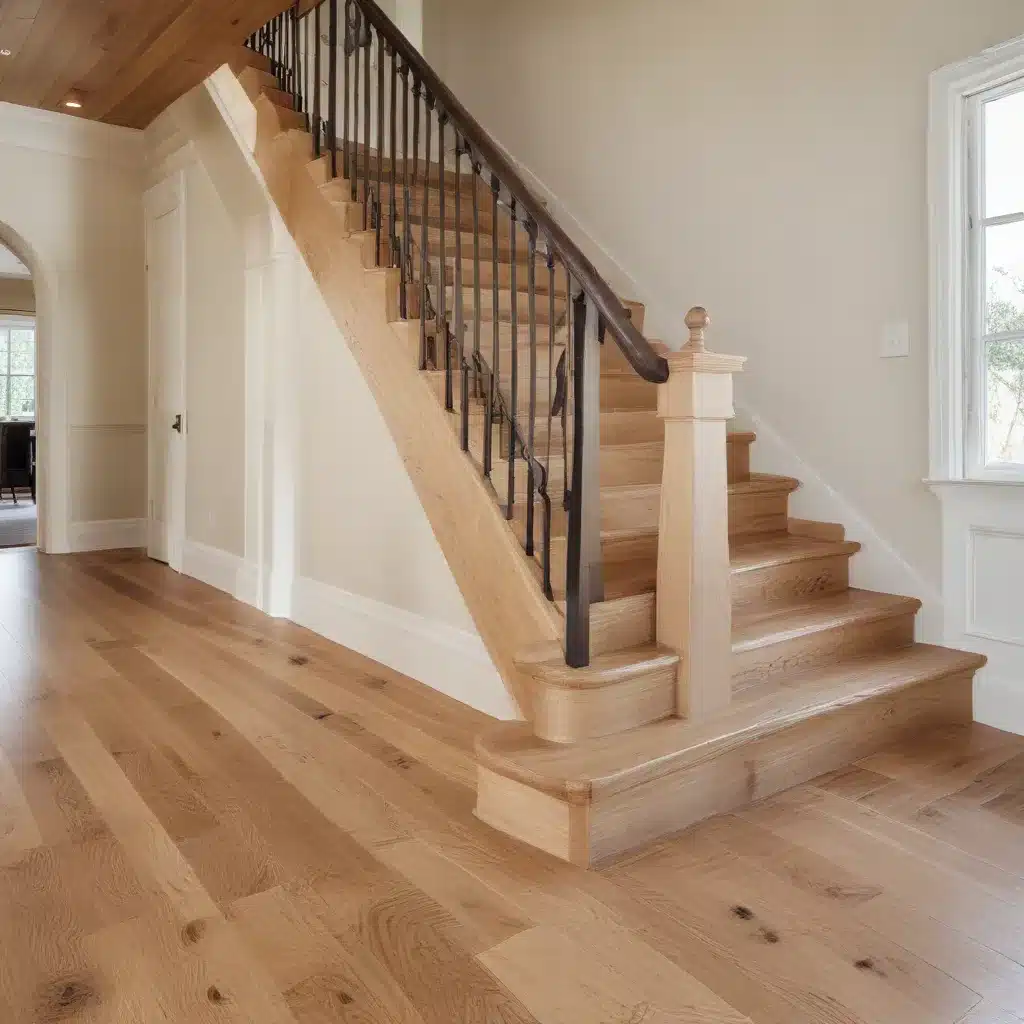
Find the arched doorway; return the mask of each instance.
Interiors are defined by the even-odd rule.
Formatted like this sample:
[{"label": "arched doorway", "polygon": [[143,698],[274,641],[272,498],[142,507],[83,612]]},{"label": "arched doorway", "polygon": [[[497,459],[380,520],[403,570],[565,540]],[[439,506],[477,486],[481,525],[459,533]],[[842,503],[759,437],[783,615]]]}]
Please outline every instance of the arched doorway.
[{"label": "arched doorway", "polygon": [[[0,223],[0,423],[31,424],[34,477],[30,483],[26,474],[12,474],[19,507],[25,503],[34,510],[34,516],[24,516],[34,521],[31,540],[15,529],[4,531],[3,513],[15,505],[0,465],[0,480],[4,493],[0,494],[0,546],[16,543],[35,543],[43,552],[49,549],[53,532],[54,513],[64,514],[52,503],[54,474],[49,468],[54,452],[51,418],[54,404],[50,398],[53,376],[49,344],[50,304],[49,278],[32,246],[8,225]],[[65,492],[57,473],[58,491]],[[10,382],[17,377],[13,390]]]},{"label": "arched doorway", "polygon": [[9,247],[0,244],[0,549],[35,545],[37,540],[37,513],[35,479],[36,433],[36,311],[35,290],[30,269]]}]

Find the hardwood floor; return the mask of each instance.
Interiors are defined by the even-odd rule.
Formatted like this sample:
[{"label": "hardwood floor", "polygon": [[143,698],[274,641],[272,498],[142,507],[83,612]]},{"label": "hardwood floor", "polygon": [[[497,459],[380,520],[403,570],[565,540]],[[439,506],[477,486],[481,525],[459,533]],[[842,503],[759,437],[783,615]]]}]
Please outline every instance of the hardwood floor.
[{"label": "hardwood floor", "polygon": [[599,873],[587,873],[510,840],[473,819],[473,740],[482,716],[289,623],[278,622],[130,551],[59,558],[12,550],[0,554],[0,1021],[21,1024],[196,1022],[447,1024],[508,1021],[559,1024],[951,1022],[1009,1024],[1024,1018],[1024,739],[979,726],[947,729],[729,816],[719,817]]}]

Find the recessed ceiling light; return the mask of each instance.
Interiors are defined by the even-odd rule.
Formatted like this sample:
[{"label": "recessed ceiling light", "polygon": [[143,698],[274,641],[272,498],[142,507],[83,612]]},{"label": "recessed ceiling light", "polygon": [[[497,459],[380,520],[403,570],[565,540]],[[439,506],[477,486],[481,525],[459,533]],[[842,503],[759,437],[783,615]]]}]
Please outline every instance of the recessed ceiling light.
[{"label": "recessed ceiling light", "polygon": [[84,101],[83,94],[77,90],[73,90],[68,94],[63,103],[63,106],[70,109],[82,109]]},{"label": "recessed ceiling light", "polygon": [[0,56],[4,57],[8,57],[12,55],[12,50],[5,48],[0,49]]}]

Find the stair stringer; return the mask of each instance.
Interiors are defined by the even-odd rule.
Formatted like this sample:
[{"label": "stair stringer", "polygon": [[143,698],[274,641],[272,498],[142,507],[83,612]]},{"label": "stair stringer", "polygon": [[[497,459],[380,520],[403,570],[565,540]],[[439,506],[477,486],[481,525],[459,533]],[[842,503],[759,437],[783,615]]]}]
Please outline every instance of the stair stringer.
[{"label": "stair stringer", "polygon": [[348,238],[335,209],[318,188],[308,134],[282,130],[275,105],[262,95],[256,100],[257,128],[253,155],[268,190],[368,384],[480,635],[507,689],[528,721],[533,719],[532,685],[528,676],[517,667],[516,658],[526,650],[559,648],[561,623],[554,605],[545,598],[532,565],[499,507],[494,492],[460,448],[448,414],[439,405],[427,375],[419,372],[408,340],[409,324],[399,320],[394,297],[397,293],[397,270],[364,268],[359,238]]}]

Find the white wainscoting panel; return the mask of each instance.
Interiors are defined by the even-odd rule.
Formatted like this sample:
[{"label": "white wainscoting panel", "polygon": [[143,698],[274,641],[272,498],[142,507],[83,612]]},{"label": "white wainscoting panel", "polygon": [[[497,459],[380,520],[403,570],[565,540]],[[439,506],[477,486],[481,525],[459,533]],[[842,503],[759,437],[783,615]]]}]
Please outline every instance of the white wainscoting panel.
[{"label": "white wainscoting panel", "polygon": [[1024,735],[1024,485],[958,481],[931,484],[943,503],[943,551],[944,643],[952,647],[975,651],[989,658],[987,666],[976,675],[974,713],[977,721]]}]

